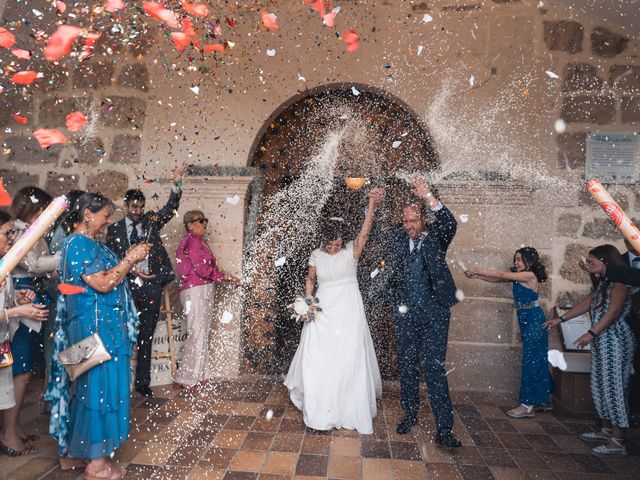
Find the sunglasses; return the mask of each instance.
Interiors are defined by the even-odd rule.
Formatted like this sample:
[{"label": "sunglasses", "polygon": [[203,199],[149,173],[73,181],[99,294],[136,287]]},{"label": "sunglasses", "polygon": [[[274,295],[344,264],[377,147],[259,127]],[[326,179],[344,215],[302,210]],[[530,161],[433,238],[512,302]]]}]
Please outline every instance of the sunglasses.
[{"label": "sunglasses", "polygon": [[195,219],[191,221],[191,223],[196,222],[198,222],[202,224],[208,224],[208,219],[204,217],[196,219]]}]

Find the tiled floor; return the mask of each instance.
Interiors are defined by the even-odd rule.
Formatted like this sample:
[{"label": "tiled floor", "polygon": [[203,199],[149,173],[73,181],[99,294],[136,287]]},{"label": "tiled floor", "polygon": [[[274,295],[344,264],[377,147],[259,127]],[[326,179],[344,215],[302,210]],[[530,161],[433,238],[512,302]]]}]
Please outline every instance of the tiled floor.
[{"label": "tiled floor", "polygon": [[[395,434],[395,425],[401,413],[396,383],[386,385],[373,435],[359,435],[350,431],[316,432],[305,427],[300,412],[289,402],[286,389],[272,378],[241,381],[216,382],[196,396],[176,395],[166,387],[154,389],[157,396],[151,400],[134,397],[133,423],[130,440],[117,452],[115,460],[128,466],[127,479],[162,480],[180,479],[269,480],[329,478],[333,479],[402,480],[438,479],[507,480],[527,478],[544,479],[640,479],[640,442],[638,438],[629,441],[631,456],[625,459],[600,459],[590,455],[590,447],[575,436],[593,427],[593,419],[560,412],[539,414],[535,419],[511,420],[504,413],[509,403],[456,397],[456,433],[465,445],[461,449],[445,450],[437,448],[432,441],[433,418],[424,407],[419,426],[409,435],[402,436]],[[57,468],[54,443],[45,435],[47,416],[37,414],[33,401],[24,411],[24,418],[34,418],[28,428],[43,435],[36,445],[40,450],[39,455],[19,458],[0,457],[0,477],[7,480],[53,479],[58,480],[75,479],[82,475],[80,471],[62,472]],[[36,392],[31,391],[30,399],[35,398]]]}]

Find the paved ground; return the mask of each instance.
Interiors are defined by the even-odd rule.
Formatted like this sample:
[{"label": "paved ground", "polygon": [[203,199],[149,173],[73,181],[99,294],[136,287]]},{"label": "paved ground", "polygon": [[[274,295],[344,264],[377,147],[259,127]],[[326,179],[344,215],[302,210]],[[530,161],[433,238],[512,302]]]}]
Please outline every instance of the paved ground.
[{"label": "paved ground", "polygon": [[[289,402],[286,389],[274,379],[249,379],[241,381],[218,382],[196,396],[177,395],[168,388],[155,388],[156,398],[149,400],[133,397],[133,423],[130,440],[117,453],[115,460],[128,466],[127,479],[161,480],[180,479],[268,480],[291,479],[397,479],[418,480],[427,478],[476,480],[491,479],[635,479],[640,478],[640,435],[628,443],[632,456],[625,459],[602,460],[591,455],[589,446],[577,438],[576,434],[594,428],[593,418],[562,412],[540,414],[534,419],[512,420],[503,413],[511,404],[501,400],[456,398],[456,433],[464,444],[463,448],[449,451],[437,448],[432,441],[433,418],[424,407],[420,424],[410,435],[400,436],[395,433],[395,425],[401,414],[396,383],[386,385],[373,435],[359,435],[349,431],[317,432],[306,428],[299,411]],[[24,410],[25,418],[32,418],[28,428],[43,435],[36,445],[40,450],[37,456],[13,458],[0,456],[0,478],[8,480],[54,479],[60,480],[81,478],[81,471],[63,472],[57,468],[55,446],[45,433],[47,417],[37,413],[35,385]]]}]

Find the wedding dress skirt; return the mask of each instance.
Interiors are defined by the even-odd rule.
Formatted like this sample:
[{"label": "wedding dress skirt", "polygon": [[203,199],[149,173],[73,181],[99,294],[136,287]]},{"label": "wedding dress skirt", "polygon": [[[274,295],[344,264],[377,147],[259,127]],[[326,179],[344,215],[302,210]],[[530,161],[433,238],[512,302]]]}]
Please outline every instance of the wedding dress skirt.
[{"label": "wedding dress skirt", "polygon": [[318,284],[317,297],[322,311],[317,313],[314,320],[304,325],[300,341],[284,384],[289,388],[292,402],[303,412],[305,425],[321,431],[336,428],[354,429],[363,434],[373,433],[372,419],[377,415],[376,400],[381,394],[381,378],[357,280],[357,262],[353,257],[353,244],[349,243],[346,248],[333,256],[319,250],[313,252],[309,264],[316,267]]}]

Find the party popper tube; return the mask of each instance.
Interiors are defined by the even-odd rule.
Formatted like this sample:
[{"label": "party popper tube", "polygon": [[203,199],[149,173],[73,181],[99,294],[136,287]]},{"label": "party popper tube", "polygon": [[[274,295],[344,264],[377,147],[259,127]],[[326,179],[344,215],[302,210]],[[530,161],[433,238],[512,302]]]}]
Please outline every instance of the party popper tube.
[{"label": "party popper tube", "polygon": [[51,227],[59,216],[68,208],[69,204],[65,195],[55,198],[36,220],[30,226],[0,261],[0,280],[4,279],[19,263],[40,238],[42,238]]},{"label": "party popper tube", "polygon": [[626,239],[631,243],[635,250],[640,251],[640,231],[627,215],[613,199],[602,184],[599,179],[592,179],[587,184],[587,189],[600,206]]}]

